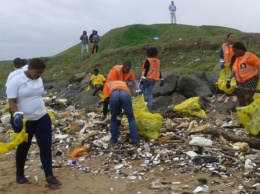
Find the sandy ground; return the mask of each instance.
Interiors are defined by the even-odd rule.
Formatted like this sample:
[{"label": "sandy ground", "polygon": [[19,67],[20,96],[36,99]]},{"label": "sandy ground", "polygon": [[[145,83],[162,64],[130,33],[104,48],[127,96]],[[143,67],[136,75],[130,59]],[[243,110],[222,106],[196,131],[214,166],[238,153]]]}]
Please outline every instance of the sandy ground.
[{"label": "sandy ground", "polygon": [[[129,166],[121,168],[119,172],[114,169],[117,164],[111,163],[110,166],[104,167],[105,158],[101,156],[99,157],[89,157],[82,161],[77,161],[76,165],[69,164],[70,161],[64,161],[61,156],[56,156],[54,160],[64,162],[63,166],[58,168],[54,168],[54,174],[62,182],[62,186],[53,188],[47,187],[45,185],[46,183],[44,178],[43,171],[40,166],[39,157],[37,154],[34,160],[28,160],[26,163],[26,175],[31,183],[29,184],[20,185],[15,182],[15,164],[14,151],[4,155],[0,155],[0,193],[3,194],[7,193],[14,194],[46,193],[59,194],[82,194],[80,193],[95,194],[99,193],[104,194],[110,193],[125,194],[153,194],[186,193],[190,193],[200,185],[198,179],[203,178],[207,179],[209,188],[212,193],[230,193],[236,190],[238,190],[239,182],[235,177],[229,177],[224,179],[214,176],[210,176],[210,172],[204,171],[203,170],[196,172],[182,170],[179,168],[175,168],[170,165],[163,164],[152,167],[148,170],[143,170],[142,164],[144,160],[134,160],[128,164]],[[151,189],[151,182],[156,182],[155,185],[160,185],[160,182],[180,182],[180,184],[172,185],[173,188]],[[132,172],[136,171],[137,176],[128,176],[130,171]],[[86,167],[92,168],[91,172],[86,171]],[[180,186],[187,187],[189,188],[180,188]],[[135,177],[135,180],[130,180]]]},{"label": "sandy ground", "polygon": [[[109,163],[107,159],[108,154],[111,150],[105,150],[94,148],[89,150],[89,152],[77,158],[76,165],[72,165],[70,154],[73,149],[69,149],[64,141],[64,144],[53,144],[53,166],[54,174],[63,184],[58,187],[46,187],[46,183],[43,171],[40,164],[38,147],[35,143],[30,147],[25,174],[29,178],[30,184],[19,185],[15,181],[15,149],[7,154],[0,154],[0,194],[29,194],[34,193],[43,194],[47,193],[56,194],[109,194],[113,193],[118,194],[186,194],[191,193],[200,186],[204,186],[199,182],[200,178],[206,179],[209,193],[222,193],[226,194],[245,193],[246,189],[241,185],[250,186],[254,183],[254,180],[245,179],[243,174],[248,172],[243,167],[243,162],[234,164],[239,158],[239,152],[230,151],[224,153],[222,149],[206,148],[202,151],[216,157],[221,157],[225,155],[232,160],[227,160],[218,165],[214,164],[205,164],[195,165],[193,161],[185,154],[185,151],[194,150],[194,148],[180,144],[161,144],[158,148],[163,149],[160,146],[164,146],[171,151],[170,160],[165,160],[161,159],[159,164],[154,164],[150,162],[148,165],[146,157],[134,157],[138,150],[131,152],[118,149],[113,155]],[[232,117],[228,114],[223,114],[209,113],[207,122],[215,122],[216,119],[225,120]],[[177,131],[176,134],[180,136],[180,140],[188,138]],[[217,148],[219,142],[218,138],[213,139]],[[145,154],[144,147],[144,142],[141,143],[142,153]],[[58,151],[61,151],[61,155],[56,156]],[[32,151],[36,153],[32,158]],[[152,151],[153,157],[157,154]],[[221,168],[226,169],[221,172]],[[215,168],[215,174],[212,168]],[[152,146],[156,148],[156,144]],[[239,188],[243,190],[239,192]]]}]

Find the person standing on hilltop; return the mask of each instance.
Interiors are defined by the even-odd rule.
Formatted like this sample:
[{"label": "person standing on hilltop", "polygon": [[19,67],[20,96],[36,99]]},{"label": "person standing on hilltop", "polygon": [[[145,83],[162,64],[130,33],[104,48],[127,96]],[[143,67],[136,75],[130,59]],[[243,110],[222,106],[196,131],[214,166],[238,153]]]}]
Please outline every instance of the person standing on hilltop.
[{"label": "person standing on hilltop", "polygon": [[95,30],[92,30],[92,32],[89,37],[89,40],[91,44],[91,45],[93,49],[94,44],[93,46],[93,36],[95,32]]},{"label": "person standing on hilltop", "polygon": [[85,49],[87,53],[89,52],[88,49],[88,39],[87,32],[85,31],[82,32],[84,33],[80,36],[80,40],[82,41],[82,43],[81,53],[82,55]]},{"label": "person standing on hilltop", "polygon": [[100,38],[97,31],[95,31],[92,39],[93,43],[92,54],[94,54],[98,52],[98,48],[100,40]]},{"label": "person standing on hilltop", "polygon": [[[226,74],[224,75],[229,75],[231,71],[231,67],[230,65],[232,56],[234,55],[233,48],[232,50],[233,45],[235,42],[235,37],[233,33],[229,33],[228,35],[227,33],[227,42],[224,42],[221,47],[219,51],[219,62],[222,73]],[[226,98],[224,102],[225,103],[229,102],[230,101],[237,102],[237,98],[235,95],[227,94],[226,92]]]},{"label": "person standing on hilltop", "polygon": [[171,5],[169,7],[170,14],[171,18],[171,22],[173,25],[173,20],[175,25],[176,23],[176,12],[177,8],[175,4],[174,6],[174,1],[171,1]]},{"label": "person standing on hilltop", "polygon": [[147,57],[144,62],[142,66],[142,74],[139,86],[143,94],[147,89],[148,102],[147,105],[149,111],[152,112],[152,108],[153,92],[153,88],[156,82],[160,80],[160,84],[161,88],[164,84],[164,80],[162,78],[160,68],[160,61],[157,57],[158,52],[157,48],[154,47],[148,48],[146,52],[147,53]]}]

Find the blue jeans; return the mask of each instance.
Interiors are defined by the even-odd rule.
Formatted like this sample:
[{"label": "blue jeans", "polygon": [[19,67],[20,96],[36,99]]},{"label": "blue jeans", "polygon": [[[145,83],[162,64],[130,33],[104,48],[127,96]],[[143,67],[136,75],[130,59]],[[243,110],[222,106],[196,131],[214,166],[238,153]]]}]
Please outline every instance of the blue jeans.
[{"label": "blue jeans", "polygon": [[46,177],[51,176],[53,175],[52,166],[52,154],[51,150],[52,142],[52,125],[51,120],[48,114],[46,114],[38,120],[28,121],[26,123],[26,131],[28,134],[28,142],[24,142],[20,144],[17,148],[16,155],[16,175],[19,176],[24,176],[24,168],[26,160],[27,154],[29,150],[33,136],[35,135],[37,142],[38,145],[40,149],[40,157],[41,161],[45,174]]},{"label": "blue jeans", "polygon": [[88,49],[88,45],[82,45],[81,51],[81,55],[84,51],[85,49],[87,53],[89,52]]},{"label": "blue jeans", "polygon": [[116,143],[118,140],[118,123],[117,119],[119,108],[121,107],[126,112],[123,114],[126,114],[128,119],[130,131],[130,137],[133,142],[138,140],[139,139],[138,136],[135,119],[133,112],[132,103],[131,97],[129,93],[123,90],[114,90],[110,96],[109,100],[111,115],[111,119],[110,123],[111,127],[110,131],[111,133],[111,141],[112,143]]},{"label": "blue jeans", "polygon": [[155,80],[146,79],[142,80],[144,81],[144,83],[139,85],[140,89],[140,91],[141,89],[144,94],[145,92],[146,89],[147,91],[148,103],[147,105],[148,109],[152,109],[153,92],[153,88],[156,82]]}]

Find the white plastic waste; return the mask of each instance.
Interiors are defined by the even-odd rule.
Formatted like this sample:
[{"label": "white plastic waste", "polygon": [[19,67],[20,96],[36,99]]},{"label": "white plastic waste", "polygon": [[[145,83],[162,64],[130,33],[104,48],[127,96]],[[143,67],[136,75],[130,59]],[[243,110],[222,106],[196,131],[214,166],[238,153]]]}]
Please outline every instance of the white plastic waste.
[{"label": "white plastic waste", "polygon": [[207,146],[211,146],[212,145],[212,141],[209,139],[207,139],[203,137],[194,136],[196,137],[193,137],[191,141],[190,140],[189,145],[196,145]]}]

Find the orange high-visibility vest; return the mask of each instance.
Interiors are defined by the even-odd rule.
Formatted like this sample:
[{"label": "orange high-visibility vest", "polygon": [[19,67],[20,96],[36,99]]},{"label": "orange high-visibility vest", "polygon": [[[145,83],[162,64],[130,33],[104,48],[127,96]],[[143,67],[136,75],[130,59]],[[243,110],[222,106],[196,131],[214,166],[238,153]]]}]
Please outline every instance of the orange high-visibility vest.
[{"label": "orange high-visibility vest", "polygon": [[[160,60],[156,58],[149,58],[145,59],[148,60],[150,64],[148,73],[147,73],[146,77],[147,79],[156,80],[156,81],[160,80]],[[145,67],[144,69],[145,61],[142,66],[143,71],[142,72],[142,76],[144,76],[145,72]]]},{"label": "orange high-visibility vest", "polygon": [[110,81],[112,82],[105,83],[103,91],[104,95],[104,99],[105,99],[110,96],[113,91],[118,90],[123,90],[129,93],[130,96],[130,92],[125,82],[123,81]]},{"label": "orange high-visibility vest", "polygon": [[240,63],[237,58],[235,62],[234,61],[233,70],[235,73],[236,80],[241,83],[241,82],[245,82],[247,81],[251,78],[257,75],[258,75],[258,71],[255,66],[250,66],[247,62],[247,60],[249,56],[251,53],[247,52],[245,52],[245,54],[242,59]]},{"label": "orange high-visibility vest", "polygon": [[[123,65],[117,65],[112,68],[112,69],[109,73],[106,79],[106,82],[114,81],[118,80],[123,81],[133,81],[134,79],[130,79],[133,77],[134,78],[134,74],[132,68],[128,74],[123,74],[123,73],[122,69]],[[112,75],[112,73],[113,73],[116,72],[117,75]],[[116,70],[116,71],[112,71],[112,70]],[[116,76],[116,80],[115,78]]]},{"label": "orange high-visibility vest", "polygon": [[231,61],[231,59],[234,54],[234,53],[232,49],[233,45],[229,45],[226,41],[226,43],[223,43],[222,47],[224,59],[223,60],[228,63],[232,62]]}]

